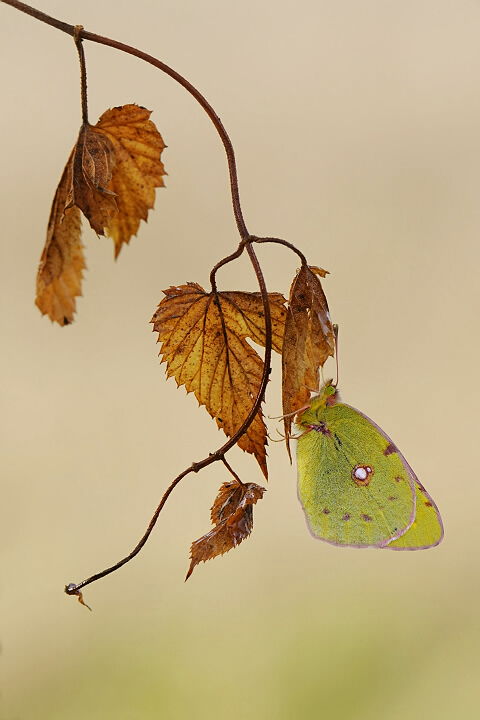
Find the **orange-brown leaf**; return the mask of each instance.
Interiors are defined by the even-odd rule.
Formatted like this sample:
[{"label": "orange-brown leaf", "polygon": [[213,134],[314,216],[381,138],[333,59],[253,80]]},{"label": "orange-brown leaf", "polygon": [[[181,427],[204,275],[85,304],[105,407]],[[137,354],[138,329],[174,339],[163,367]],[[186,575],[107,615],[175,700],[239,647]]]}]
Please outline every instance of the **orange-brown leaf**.
[{"label": "orange-brown leaf", "polygon": [[191,562],[186,578],[190,577],[196,565],[223,554],[240,544],[251,532],[253,528],[253,505],[264,496],[265,489],[253,483],[242,485],[233,481],[223,484],[211,510],[212,523],[216,526],[210,532],[192,543],[190,554]]},{"label": "orange-brown leaf", "polygon": [[108,189],[115,194],[118,212],[106,227],[107,234],[113,238],[115,246],[115,257],[117,257],[124,243],[128,243],[132,235],[137,234],[141,218],[147,222],[148,211],[153,208],[155,199],[155,188],[164,186],[163,177],[166,173],[160,157],[165,146],[162,138],[153,122],[148,119],[152,112],[134,104],[130,104],[108,110],[101,116],[94,129],[101,132],[111,144],[115,158],[115,163]]},{"label": "orange-brown leaf", "polygon": [[324,277],[327,272],[315,267],[311,268],[305,265],[299,271],[291,286],[285,329],[282,356],[282,385],[283,411],[285,415],[284,423],[288,454],[292,419],[291,414],[302,407],[310,396],[309,388],[318,388],[318,372],[328,357],[334,355],[334,334],[327,303],[318,275]]},{"label": "orange-brown leaf", "polygon": [[80,210],[76,207],[65,210],[68,189],[71,183],[72,161],[73,153],[64,170],[53,201],[47,231],[47,236],[37,275],[36,303],[43,314],[48,314],[51,320],[57,322],[62,326],[72,322],[76,306],[75,297],[81,295],[82,272],[85,267],[81,237]]},{"label": "orange-brown leaf", "polygon": [[[229,438],[234,435],[246,419],[257,397],[263,372],[263,360],[245,339],[249,338],[260,344],[265,344],[265,326],[262,301],[259,293],[231,292],[207,293],[198,284],[190,283],[182,286],[169,288],[152,319],[161,343],[160,354],[167,367],[167,377],[174,376],[178,385],[184,384],[188,393],[193,391],[199,403],[203,405]],[[239,447],[255,456],[267,478],[266,453],[266,429],[260,409],[253,422],[238,442]],[[269,297],[274,331],[273,345],[278,351],[281,346],[285,314],[284,297],[273,292]]]}]

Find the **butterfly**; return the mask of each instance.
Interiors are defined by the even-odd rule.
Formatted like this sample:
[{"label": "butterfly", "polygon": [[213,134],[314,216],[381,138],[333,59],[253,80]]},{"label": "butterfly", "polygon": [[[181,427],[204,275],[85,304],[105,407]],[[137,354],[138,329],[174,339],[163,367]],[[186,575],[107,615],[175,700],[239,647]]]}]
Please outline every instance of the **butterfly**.
[{"label": "butterfly", "polygon": [[374,422],[357,410],[341,402],[337,388],[330,379],[321,389],[318,395],[311,398],[309,406],[297,416],[297,428],[300,433],[297,443],[298,493],[310,531],[317,538],[339,546],[362,548],[372,547],[399,550],[416,550],[434,547],[442,541],[444,532],[441,517],[436,505],[394,443]]}]

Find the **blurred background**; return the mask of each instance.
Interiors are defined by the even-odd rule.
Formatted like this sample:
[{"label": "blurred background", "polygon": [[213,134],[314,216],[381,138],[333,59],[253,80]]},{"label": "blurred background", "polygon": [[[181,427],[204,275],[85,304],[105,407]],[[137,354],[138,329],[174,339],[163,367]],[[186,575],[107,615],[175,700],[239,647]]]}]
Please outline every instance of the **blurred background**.
[{"label": "blurred background", "polygon": [[[262,720],[478,718],[480,625],[478,560],[479,452],[480,70],[480,3],[472,0],[342,0],[243,0],[242,4],[213,0],[103,0],[38,0],[38,8],[63,20],[138,47],[170,64],[198,87],[220,115],[236,149],[243,211],[250,232],[281,237],[298,245],[312,263],[331,271],[324,284],[334,322],[340,324],[340,386],[344,400],[372,418],[394,439],[440,507],[446,530],[444,544],[430,551],[411,553],[341,549],[311,539],[296,494],[296,474],[281,443],[269,445],[269,491],[255,509],[254,535],[233,552],[197,568],[185,585],[190,543],[210,529],[209,509],[226,474],[217,466],[187,477],[174,493],[145,549],[130,565],[84,591],[92,613],[64,594],[62,588],[112,564],[136,546],[166,486],[180,471],[224,442],[204,409],[165,376],[149,321],[166,287],[194,280],[207,288],[210,267],[237,246],[224,150],[206,115],[180,86],[147,64],[111,49],[86,43],[91,123],[112,106],[136,102],[148,108],[168,147],[162,156],[168,176],[147,224],[113,262],[113,243],[83,226],[88,268],[74,325],[60,329],[34,306],[35,278],[53,195],[80,126],[78,57],[71,38],[0,3],[0,202],[2,237],[0,248],[0,469],[3,487],[0,508],[0,720],[258,719]],[[298,262],[285,248],[264,246],[258,249],[270,290],[287,293]],[[256,290],[255,278],[245,257],[218,277],[222,289]],[[245,481],[263,482],[255,461],[234,449],[229,459]],[[281,414],[277,358],[265,408],[270,417]],[[273,437],[279,424],[268,421]]]}]

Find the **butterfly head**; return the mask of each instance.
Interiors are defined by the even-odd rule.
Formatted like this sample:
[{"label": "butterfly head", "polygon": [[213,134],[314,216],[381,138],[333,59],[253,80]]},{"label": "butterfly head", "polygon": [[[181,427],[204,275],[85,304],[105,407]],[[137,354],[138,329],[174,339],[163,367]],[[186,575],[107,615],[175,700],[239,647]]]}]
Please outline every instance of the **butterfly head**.
[{"label": "butterfly head", "polygon": [[330,407],[341,401],[337,387],[333,384],[333,380],[328,380],[321,389],[318,396],[313,399],[318,401],[320,397],[321,404],[325,407]]},{"label": "butterfly head", "polygon": [[304,411],[297,416],[297,424],[302,428],[308,427],[311,424],[315,424],[317,419],[317,414],[322,412],[325,408],[333,406],[340,401],[340,396],[336,386],[333,384],[333,380],[328,380],[322,387],[317,395],[315,395],[310,399],[309,404]]}]

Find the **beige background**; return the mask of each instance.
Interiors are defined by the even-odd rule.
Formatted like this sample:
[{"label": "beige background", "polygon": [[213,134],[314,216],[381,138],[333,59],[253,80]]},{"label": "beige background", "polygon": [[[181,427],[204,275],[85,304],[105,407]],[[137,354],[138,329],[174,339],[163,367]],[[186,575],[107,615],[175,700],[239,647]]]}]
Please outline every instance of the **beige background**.
[{"label": "beige background", "polygon": [[[469,0],[358,0],[113,1],[41,0],[43,11],[137,46],[169,63],[196,84],[218,111],[236,147],[245,220],[251,232],[281,236],[303,248],[310,262],[331,270],[325,285],[334,322],[340,323],[340,384],[345,400],[373,418],[392,436],[438,503],[447,529],[444,544],[430,552],[408,553],[342,550],[311,539],[296,497],[295,476],[281,444],[271,445],[268,493],[255,510],[255,533],[238,550],[196,569],[186,585],[189,543],[209,529],[209,509],[224,475],[219,466],[187,478],[172,497],[151,540],[135,562],[85,591],[92,614],[63,594],[63,584],[81,579],[119,559],[137,543],[165,487],[180,470],[217,447],[222,439],[204,410],[171,380],[165,383],[149,321],[165,287],[191,280],[207,285],[210,267],[237,245],[223,149],[207,117],[179,85],[142,62],[101,46],[86,45],[91,121],[111,106],[135,101],[148,107],[169,148],[163,154],[168,177],[149,220],[114,264],[112,242],[84,229],[88,269],[75,325],[61,329],[41,316],[34,304],[34,283],[52,197],[80,124],[78,62],[71,38],[0,3],[0,197],[2,240],[0,247],[1,468],[0,543],[0,720],[258,719],[263,720],[477,718],[479,699],[479,433],[480,3]],[[259,248],[270,289],[287,293],[297,262],[282,248]],[[224,289],[256,289],[252,272],[244,258],[219,278]],[[255,462],[235,451],[230,458],[245,480],[262,482]],[[280,414],[278,364],[268,395],[268,415]]]}]

